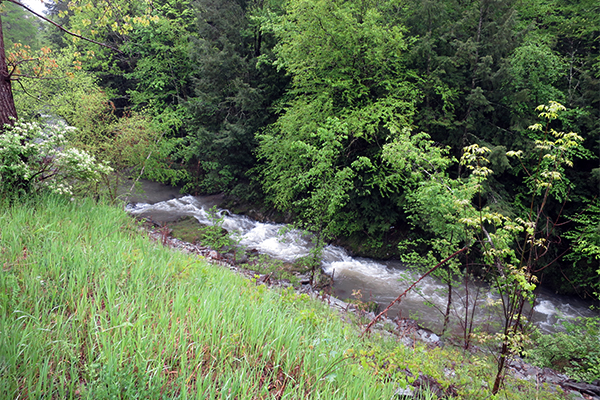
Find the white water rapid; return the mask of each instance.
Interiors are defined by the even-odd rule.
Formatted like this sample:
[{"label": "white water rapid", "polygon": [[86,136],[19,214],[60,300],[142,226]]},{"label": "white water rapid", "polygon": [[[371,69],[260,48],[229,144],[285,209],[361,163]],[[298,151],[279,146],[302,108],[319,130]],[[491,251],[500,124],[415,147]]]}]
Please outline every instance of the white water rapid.
[{"label": "white water rapid", "polygon": [[[378,261],[370,259],[352,257],[342,248],[328,245],[323,251],[322,268],[328,274],[334,276],[334,295],[338,298],[359,297],[364,301],[374,300],[384,308],[417,279],[418,274],[408,269],[402,263],[395,261]],[[220,210],[224,228],[240,237],[240,244],[249,250],[255,249],[264,254],[289,262],[308,255],[312,245],[309,237],[284,225],[258,222],[243,216],[231,214],[226,210]],[[417,319],[421,325],[429,327],[438,333],[442,323],[447,300],[447,287],[434,278],[427,278],[387,315],[392,318],[398,315]],[[465,316],[467,300],[471,311],[474,303],[476,325],[481,326],[489,325],[492,330],[499,310],[493,304],[498,298],[491,294],[486,286],[470,284],[468,295],[462,287],[452,292],[452,330],[459,334]],[[560,320],[582,316],[598,316],[598,311],[590,311],[589,304],[574,298],[557,296],[541,289],[533,313],[533,318],[542,331],[551,332],[557,328]],[[127,208],[130,213],[151,217],[168,215],[170,221],[182,216],[194,216],[200,223],[211,224],[208,211],[213,204],[208,198],[185,196],[153,204],[143,203],[130,203]]]}]

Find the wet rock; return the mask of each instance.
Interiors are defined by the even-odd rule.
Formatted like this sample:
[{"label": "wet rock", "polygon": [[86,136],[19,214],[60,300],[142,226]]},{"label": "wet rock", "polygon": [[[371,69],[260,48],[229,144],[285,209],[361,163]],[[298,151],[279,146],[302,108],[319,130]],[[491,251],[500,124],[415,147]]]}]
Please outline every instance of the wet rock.
[{"label": "wet rock", "polygon": [[247,255],[245,254],[241,254],[236,262],[238,263],[236,264],[247,264],[249,261],[249,259]]},{"label": "wet rock", "polygon": [[392,400],[411,400],[415,398],[415,392],[413,388],[409,386],[405,387],[407,388],[401,388],[397,389],[392,398]]},{"label": "wet rock", "polygon": [[540,368],[532,365],[519,358],[514,358],[509,362],[508,367],[514,376],[519,379],[551,384],[558,388],[559,386],[568,391],[579,393],[583,396],[578,397],[589,400],[600,400],[600,381],[592,382],[591,384],[580,382],[576,382],[568,378],[568,376],[560,373],[549,368]]},{"label": "wet rock", "polygon": [[569,395],[569,400],[589,400],[580,393],[578,392],[571,392]]},{"label": "wet rock", "polygon": [[561,374],[549,368],[544,368],[539,374],[542,376],[544,381],[547,382],[555,384],[559,384],[564,381],[568,379],[568,378],[565,374]]},{"label": "wet rock", "polygon": [[203,225],[199,223],[195,217],[191,216],[183,216],[185,217],[180,217],[173,221],[166,224],[172,230],[172,236],[178,239],[189,243],[193,243],[197,242],[200,236],[200,229]]},{"label": "wet rock", "polygon": [[428,344],[436,346],[440,344],[440,337],[431,331],[423,328],[421,328],[416,332],[419,337],[420,340]]},{"label": "wet rock", "polygon": [[247,211],[248,218],[249,217],[254,220],[261,222],[265,222],[266,220],[266,218],[264,214],[263,214],[259,211],[252,209],[251,209]]},{"label": "wet rock", "polygon": [[[600,385],[596,384],[590,384],[578,382],[568,381],[561,384],[562,388],[573,390],[579,392],[586,398],[596,400],[600,400]],[[598,383],[597,381],[593,383]]]}]

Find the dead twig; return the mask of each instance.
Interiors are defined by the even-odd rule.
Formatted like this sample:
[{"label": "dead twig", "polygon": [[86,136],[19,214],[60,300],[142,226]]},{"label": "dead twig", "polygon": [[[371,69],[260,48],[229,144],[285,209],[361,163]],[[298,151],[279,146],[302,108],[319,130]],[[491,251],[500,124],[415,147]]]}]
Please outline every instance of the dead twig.
[{"label": "dead twig", "polygon": [[385,314],[387,313],[392,306],[398,302],[411,290],[416,286],[426,277],[450,260],[459,254],[467,250],[470,247],[466,246],[461,249],[455,252],[440,262],[424,274],[407,289],[394,300],[381,312],[369,323],[361,335],[361,336],[368,332],[373,325]]}]

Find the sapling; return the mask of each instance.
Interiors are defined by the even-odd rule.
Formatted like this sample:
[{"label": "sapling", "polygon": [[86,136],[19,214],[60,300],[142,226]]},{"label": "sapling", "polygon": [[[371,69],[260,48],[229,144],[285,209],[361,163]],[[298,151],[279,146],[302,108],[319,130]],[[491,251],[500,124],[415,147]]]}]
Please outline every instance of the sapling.
[{"label": "sapling", "polygon": [[[528,186],[530,198],[528,210],[520,217],[512,219],[500,213],[491,212],[488,207],[480,207],[472,217],[465,218],[461,221],[474,230],[476,241],[481,248],[484,259],[490,267],[491,283],[500,296],[502,316],[502,330],[495,336],[500,343],[496,376],[492,393],[497,394],[504,379],[504,371],[507,359],[512,355],[520,351],[527,340],[531,324],[525,313],[525,304],[533,306],[535,298],[534,290],[538,281],[536,275],[550,264],[541,264],[550,247],[551,239],[559,222],[560,214],[551,218],[547,214],[547,205],[551,198],[566,201],[569,187],[569,183],[564,174],[564,166],[571,166],[576,149],[580,149],[583,138],[574,133],[557,132],[551,127],[551,123],[565,107],[554,101],[536,108],[546,125],[536,124],[529,127],[531,131],[540,133],[540,138],[534,140],[535,154],[532,167],[528,167],[523,160],[523,151],[509,151],[506,156],[518,158],[527,176],[525,182]],[[475,180],[479,181],[479,186],[491,172],[485,165],[485,155],[491,150],[475,145],[465,148],[461,163],[471,170]]]},{"label": "sapling", "polygon": [[[420,227],[433,234],[438,245],[437,257],[444,253],[442,243],[447,240],[446,255],[461,247],[479,251],[483,263],[481,271],[498,294],[502,326],[495,339],[499,344],[497,371],[492,393],[497,394],[502,383],[507,358],[520,350],[527,337],[530,322],[525,313],[525,305],[534,303],[537,274],[550,265],[541,262],[548,252],[562,212],[552,218],[547,215],[548,202],[552,199],[565,203],[571,184],[564,175],[565,167],[572,167],[572,159],[586,151],[581,147],[582,138],[574,133],[556,132],[550,125],[565,108],[555,101],[537,108],[545,124],[532,125],[534,151],[528,160],[521,151],[509,151],[505,155],[520,160],[521,168],[526,174],[525,182],[529,197],[527,209],[517,218],[493,210],[482,202],[482,193],[492,170],[488,168],[490,149],[476,144],[465,147],[459,164],[471,174],[466,178],[451,179],[445,172],[450,160],[443,151],[433,152],[431,141],[425,140],[415,146],[408,140],[390,145],[384,150],[384,156],[401,171],[420,180],[407,195],[408,203],[404,206],[411,218],[419,223]],[[474,314],[469,312],[467,303],[463,323],[466,347],[472,339]],[[468,296],[468,280],[465,278],[465,289]],[[468,273],[470,261],[465,264]],[[442,265],[436,265],[435,271]]]},{"label": "sapling", "polygon": [[210,224],[200,228],[201,238],[202,243],[218,252],[228,251],[232,251],[234,255],[234,263],[236,258],[236,252],[241,239],[238,234],[229,232],[223,228],[224,216],[218,211],[216,206],[214,206],[207,212]]}]

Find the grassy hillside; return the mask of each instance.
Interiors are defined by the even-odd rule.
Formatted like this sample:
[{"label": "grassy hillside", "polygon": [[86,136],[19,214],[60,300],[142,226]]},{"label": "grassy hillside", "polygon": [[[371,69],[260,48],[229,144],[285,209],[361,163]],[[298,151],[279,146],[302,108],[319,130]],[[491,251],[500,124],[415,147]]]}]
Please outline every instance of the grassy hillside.
[{"label": "grassy hillside", "polygon": [[[191,398],[206,399],[390,399],[397,389],[415,382],[461,398],[488,399],[494,370],[490,359],[451,349],[406,348],[392,339],[360,338],[356,326],[343,321],[324,304],[289,290],[271,290],[203,260],[161,247],[141,234],[135,222],[120,209],[84,200],[70,201],[51,197],[0,207],[0,398],[89,399],[121,398],[126,399]],[[554,398],[547,388],[508,379],[500,398]],[[422,391],[420,398],[434,398],[432,391]]]}]

